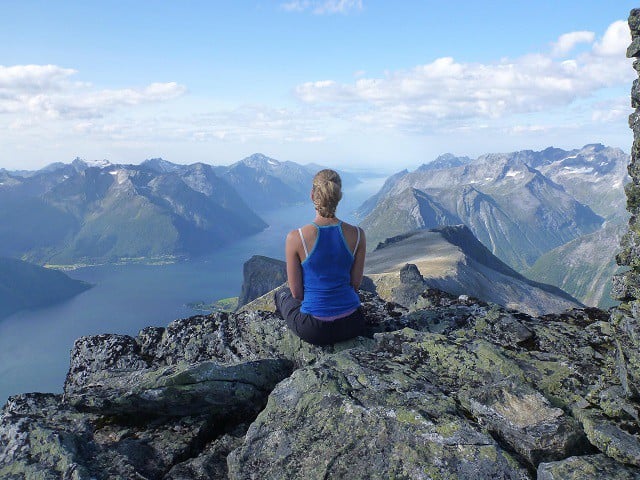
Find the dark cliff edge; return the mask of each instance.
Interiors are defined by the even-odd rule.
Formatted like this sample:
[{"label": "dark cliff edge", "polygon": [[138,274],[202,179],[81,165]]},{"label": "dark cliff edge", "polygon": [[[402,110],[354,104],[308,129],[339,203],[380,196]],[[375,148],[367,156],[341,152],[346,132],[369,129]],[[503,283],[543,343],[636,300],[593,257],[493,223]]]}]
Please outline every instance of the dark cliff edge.
[{"label": "dark cliff edge", "polygon": [[[34,393],[11,396],[0,414],[0,478],[13,479],[271,479],[387,479],[391,478],[522,479],[640,479],[640,162],[640,84],[635,82],[632,92],[634,142],[629,170],[633,180],[627,190],[631,219],[617,262],[630,270],[614,279],[614,289],[622,304],[609,312],[587,307],[556,314],[532,316],[470,298],[454,297],[430,288],[422,292],[421,308],[411,310],[361,291],[369,335],[324,348],[307,345],[288,331],[267,293],[244,306],[240,313],[220,313],[177,320],[165,327],[146,327],[135,337],[108,334],[79,338],[74,345],[63,395]],[[627,56],[640,58],[640,8],[628,18],[633,37]],[[403,275],[413,277],[420,274],[408,267]]]},{"label": "dark cliff edge", "polygon": [[258,255],[253,255],[243,266],[243,281],[240,294],[238,300],[238,309],[250,302],[282,284],[287,280],[286,271],[286,262],[269,257]]}]

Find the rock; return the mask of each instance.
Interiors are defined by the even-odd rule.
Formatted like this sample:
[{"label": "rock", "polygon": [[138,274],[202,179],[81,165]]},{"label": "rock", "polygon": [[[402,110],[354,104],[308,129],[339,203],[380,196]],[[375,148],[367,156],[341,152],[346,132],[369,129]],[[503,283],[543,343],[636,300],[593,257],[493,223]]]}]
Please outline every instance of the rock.
[{"label": "rock", "polygon": [[241,445],[246,431],[246,426],[242,425],[230,434],[225,434],[208,444],[198,456],[187,460],[174,466],[163,478],[163,480],[199,480],[222,479],[228,477],[227,461],[227,457],[230,452]]},{"label": "rock", "polygon": [[229,324],[229,314],[222,312],[218,312],[207,316],[199,315],[173,321],[165,328],[150,327],[142,330],[136,339],[142,354],[156,365],[174,365],[178,363],[194,363],[212,360],[216,360],[222,363],[237,363],[243,360],[250,359],[238,354],[230,346],[233,342],[234,333]]},{"label": "rock", "polygon": [[[581,421],[585,432],[591,443],[608,456],[622,463],[634,465],[640,467],[640,437],[638,434],[638,423],[626,424],[613,421],[597,411],[576,408],[573,412],[574,416]],[[631,429],[631,432],[624,429],[623,426]]]},{"label": "rock", "polygon": [[405,264],[405,266],[400,269],[400,282],[404,284],[409,284],[415,282],[422,282],[424,281],[423,277],[420,273],[416,265],[412,264]]},{"label": "rock", "polygon": [[597,455],[579,456],[570,457],[564,460],[553,462],[540,464],[537,471],[537,480],[591,480],[595,479],[618,480],[640,480],[640,470],[632,467],[625,466],[601,454]]},{"label": "rock", "polygon": [[615,332],[618,356],[617,361],[618,372],[625,391],[628,397],[637,399],[640,398],[640,323],[637,316],[624,311],[620,308],[612,312],[611,319],[611,324]]},{"label": "rock", "polygon": [[79,411],[62,403],[59,395],[41,394],[28,394],[11,397],[0,415],[0,429],[3,433],[3,441],[0,445],[0,478],[105,479],[160,478],[171,466],[190,454],[200,441],[214,430],[213,425],[207,416],[137,421],[126,423],[118,423],[102,416]]},{"label": "rock", "polygon": [[238,301],[239,308],[259,297],[276,288],[287,281],[286,265],[283,261],[259,255],[253,255],[243,266],[243,281]]},{"label": "rock", "polygon": [[215,418],[248,418],[257,413],[265,402],[266,396],[276,384],[291,373],[291,362],[281,359],[265,359],[233,365],[221,365],[215,362],[204,362],[194,365],[178,365],[137,371],[125,370],[115,370],[105,371],[102,377],[84,385],[74,384],[73,388],[65,389],[65,400],[74,407],[107,415],[183,416],[208,414]]},{"label": "rock", "polygon": [[[627,196],[627,209],[631,215],[626,233],[621,240],[621,250],[616,258],[618,265],[630,267],[627,271],[615,278],[615,294],[623,301],[617,310],[613,312],[611,320],[617,347],[617,367],[621,382],[627,396],[634,399],[640,398],[640,309],[638,305],[640,300],[640,225],[638,221],[640,210],[640,107],[638,101],[638,83],[636,79],[631,91],[634,111],[629,118],[629,125],[633,132],[634,138],[631,150],[631,160],[628,170],[632,180],[625,189]],[[627,57],[640,57],[640,9],[633,9],[630,13],[628,22],[633,40],[627,50]],[[638,68],[637,61],[634,65]]]},{"label": "rock", "polygon": [[65,380],[65,391],[72,391],[76,385],[86,385],[103,378],[106,371],[113,370],[138,370],[148,368],[149,364],[141,355],[140,347],[132,337],[121,335],[104,334],[88,337],[82,337],[76,340],[72,349],[70,363],[70,367]]},{"label": "rock", "polygon": [[510,379],[493,384],[461,392],[458,397],[465,408],[470,414],[503,442],[526,459],[534,468],[541,462],[566,458],[568,455],[588,451],[588,443],[584,434],[575,420],[564,414],[563,410],[552,407],[546,398],[527,384]]},{"label": "rock", "polygon": [[382,357],[376,353],[356,349],[336,354],[311,367],[298,370],[272,392],[266,407],[249,429],[242,446],[228,456],[229,474],[230,479],[286,478],[297,479],[347,478],[354,479],[427,478],[530,478],[526,470],[491,438],[458,412],[454,401],[410,367]]},{"label": "rock", "polygon": [[30,478],[55,479],[59,478],[80,479],[90,479],[90,471],[80,464],[83,450],[87,450],[86,443],[91,418],[80,414],[72,410],[59,412],[60,396],[51,394],[22,394],[10,398],[0,414],[0,478]]}]

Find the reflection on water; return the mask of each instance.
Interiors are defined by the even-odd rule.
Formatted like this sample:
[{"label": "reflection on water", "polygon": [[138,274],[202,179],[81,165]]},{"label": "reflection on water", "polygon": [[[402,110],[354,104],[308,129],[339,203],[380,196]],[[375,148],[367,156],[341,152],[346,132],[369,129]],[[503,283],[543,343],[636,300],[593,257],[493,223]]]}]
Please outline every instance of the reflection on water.
[{"label": "reflection on water", "polygon": [[[243,263],[255,254],[284,259],[284,240],[286,233],[313,218],[313,207],[309,204],[281,209],[261,216],[270,226],[261,233],[203,257],[178,264],[155,266],[138,265],[93,267],[68,272],[70,276],[97,285],[91,289],[62,304],[40,310],[20,312],[0,321],[0,406],[12,394],[35,391],[60,392],[68,366],[69,353],[75,339],[81,336],[108,333],[135,335],[143,328],[149,325],[163,326],[175,319],[189,316],[197,313],[187,307],[189,303],[202,301],[209,303],[217,299],[238,295],[240,291]],[[339,207],[338,216],[353,223],[352,211],[380,188],[384,178],[370,179],[347,191]]]}]

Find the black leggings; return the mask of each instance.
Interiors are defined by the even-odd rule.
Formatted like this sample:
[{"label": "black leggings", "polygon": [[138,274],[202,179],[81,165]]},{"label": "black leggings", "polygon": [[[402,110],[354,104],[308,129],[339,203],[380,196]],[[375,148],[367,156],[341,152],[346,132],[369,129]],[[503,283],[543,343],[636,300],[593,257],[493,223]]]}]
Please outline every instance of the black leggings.
[{"label": "black leggings", "polygon": [[365,318],[360,308],[348,316],[334,320],[328,321],[319,320],[312,315],[300,311],[301,302],[293,297],[289,288],[283,288],[275,293],[275,303],[290,330],[299,337],[309,343],[316,345],[324,345],[336,343],[365,334]]}]

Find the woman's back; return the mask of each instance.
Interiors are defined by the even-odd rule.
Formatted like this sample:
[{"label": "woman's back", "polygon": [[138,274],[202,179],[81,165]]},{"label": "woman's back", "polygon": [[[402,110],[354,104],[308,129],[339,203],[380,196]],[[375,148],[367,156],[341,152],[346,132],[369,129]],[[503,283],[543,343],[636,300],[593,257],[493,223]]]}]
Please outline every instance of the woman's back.
[{"label": "woman's back", "polygon": [[[320,317],[331,317],[355,310],[360,304],[358,296],[351,284],[351,272],[354,261],[354,250],[357,251],[359,238],[355,239],[355,243],[352,248],[344,234],[344,228],[352,227],[339,223],[321,226],[314,223],[310,226],[315,232],[315,239],[309,239],[314,243],[308,243],[302,230],[299,230],[305,256],[302,262],[304,297],[300,311]],[[357,237],[360,232],[354,227]]]}]

